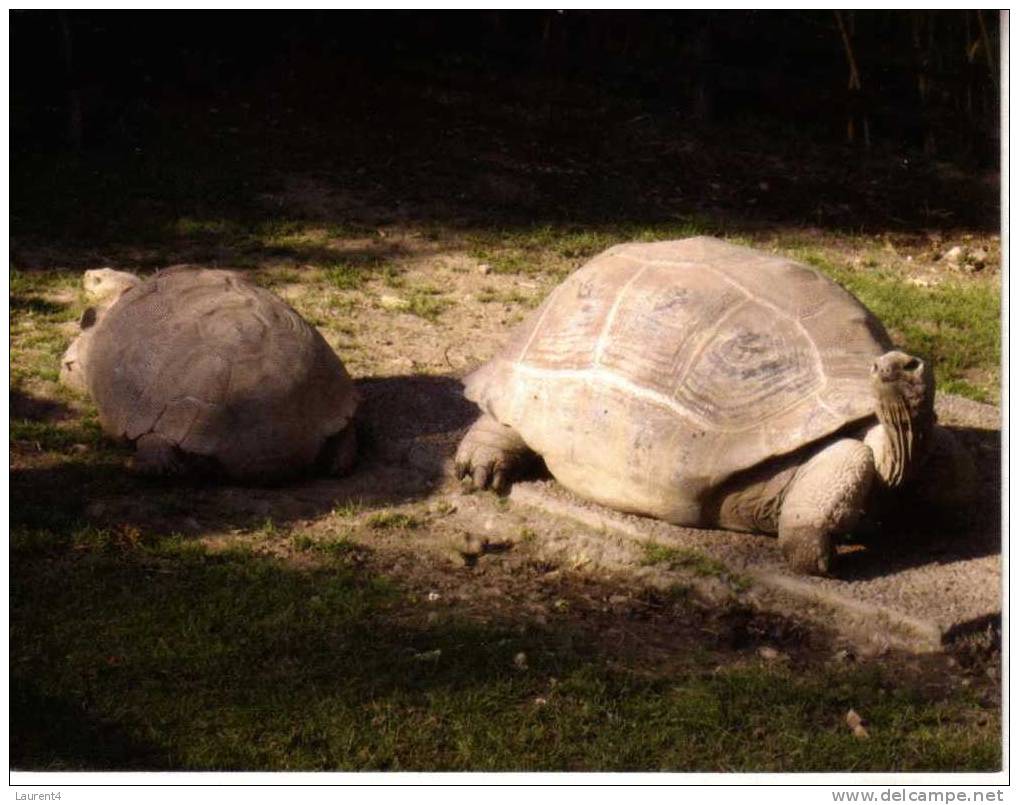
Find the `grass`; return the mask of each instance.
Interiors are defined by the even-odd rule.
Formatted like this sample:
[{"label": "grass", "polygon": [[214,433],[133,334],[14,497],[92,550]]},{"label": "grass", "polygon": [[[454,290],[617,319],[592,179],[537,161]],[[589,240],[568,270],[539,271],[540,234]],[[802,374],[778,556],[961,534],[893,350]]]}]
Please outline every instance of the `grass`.
[{"label": "grass", "polygon": [[422,523],[415,517],[402,512],[384,511],[371,513],[365,520],[366,525],[370,528],[376,530],[398,530],[418,528]]},{"label": "grass", "polygon": [[643,545],[643,553],[642,562],[645,566],[656,565],[664,565],[671,569],[688,569],[700,576],[721,576],[729,571],[727,566],[721,562],[692,549],[667,546],[650,541]]},{"label": "grass", "polygon": [[56,452],[66,451],[78,445],[95,448],[103,447],[105,440],[97,420],[91,418],[62,423],[33,420],[11,420],[9,424],[10,441],[30,443],[39,451]]},{"label": "grass", "polygon": [[[694,669],[660,675],[608,669],[594,645],[566,621],[559,628],[482,626],[458,618],[421,626],[395,625],[404,592],[390,581],[354,571],[345,547],[319,551],[324,564],[300,571],[239,549],[217,553],[178,535],[159,537],[134,531],[84,530],[77,535],[71,555],[61,556],[35,532],[12,534],[20,564],[11,581],[11,767],[40,769],[545,770],[696,770],[713,771],[993,769],[1000,764],[998,722],[993,718],[980,727],[966,720],[978,704],[964,696],[950,702],[931,700],[874,670],[835,670],[806,676],[783,667],[730,667],[707,673]],[[850,706],[868,718],[871,741],[855,740],[842,721]],[[528,658],[523,670],[513,660],[522,651]]]},{"label": "grass", "polygon": [[[668,546],[653,541],[649,541],[643,544],[641,562],[645,566],[662,566],[670,570],[681,570],[691,573],[695,576],[709,578],[717,578],[730,584],[734,590],[741,591],[750,588],[750,581],[739,574],[735,574],[723,563],[693,549]],[[675,584],[672,589],[673,595],[682,598],[689,594],[689,588],[683,584]]]},{"label": "grass", "polygon": [[442,313],[452,306],[452,301],[442,295],[442,291],[431,286],[420,286],[411,290],[408,299],[408,312],[432,322],[436,321]]},{"label": "grass", "polygon": [[344,262],[330,265],[323,270],[326,280],[331,286],[340,290],[352,290],[361,286],[364,280],[364,267],[353,263]]}]

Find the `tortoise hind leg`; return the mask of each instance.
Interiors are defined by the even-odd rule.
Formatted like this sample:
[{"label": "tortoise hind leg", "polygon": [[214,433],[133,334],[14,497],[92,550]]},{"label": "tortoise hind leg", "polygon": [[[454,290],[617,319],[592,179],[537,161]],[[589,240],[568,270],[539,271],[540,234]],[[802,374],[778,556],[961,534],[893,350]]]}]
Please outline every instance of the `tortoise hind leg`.
[{"label": "tortoise hind leg", "polygon": [[132,471],[142,476],[157,477],[179,476],[184,474],[188,468],[188,464],[179,446],[156,433],[149,433],[140,437],[136,443],[136,451],[129,465]]},{"label": "tortoise hind leg", "polygon": [[341,431],[329,437],[322,446],[317,461],[318,469],[325,474],[338,477],[347,474],[354,465],[357,452],[357,443],[356,432],[353,422]]},{"label": "tortoise hind leg", "polygon": [[779,544],[790,566],[798,572],[815,575],[829,573],[834,556],[834,537],[851,531],[859,522],[876,473],[872,451],[861,442],[853,439],[842,439],[827,446],[799,469],[781,505],[778,527]]},{"label": "tortoise hind leg", "polygon": [[135,443],[136,451],[129,463],[129,469],[138,475],[153,478],[185,478],[197,481],[222,478],[223,471],[219,461],[214,457],[195,454],[182,450],[179,445],[154,432],[141,436]]},{"label": "tortoise hind leg", "polygon": [[461,441],[455,457],[455,469],[457,477],[471,482],[473,486],[479,489],[490,487],[498,491],[502,490],[515,471],[519,470],[534,454],[513,429],[500,423],[484,413],[470,429]]}]

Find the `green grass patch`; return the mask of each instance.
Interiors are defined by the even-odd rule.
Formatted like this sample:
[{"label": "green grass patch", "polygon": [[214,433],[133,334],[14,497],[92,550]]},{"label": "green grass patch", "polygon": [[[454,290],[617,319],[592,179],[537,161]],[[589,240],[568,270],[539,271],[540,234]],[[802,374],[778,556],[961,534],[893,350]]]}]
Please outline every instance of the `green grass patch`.
[{"label": "green grass patch", "polygon": [[420,286],[411,290],[408,299],[408,312],[433,322],[437,320],[442,313],[451,307],[452,301],[444,297],[439,289],[429,286]]},{"label": "green grass patch", "polygon": [[180,217],[173,225],[173,233],[181,237],[190,238],[216,237],[218,238],[236,236],[243,232],[236,223],[223,219],[205,219],[201,220],[189,217]]},{"label": "green grass patch", "polygon": [[692,571],[695,575],[719,577],[728,574],[728,567],[723,563],[693,549],[666,546],[656,542],[650,541],[643,544],[643,555],[641,562],[644,566],[663,565],[673,570],[682,569]]},{"label": "green grass patch", "polygon": [[30,420],[11,420],[9,424],[11,440],[15,442],[26,442],[36,446],[40,451],[55,452],[62,452],[80,444],[92,447],[99,447],[103,445],[104,436],[96,419],[84,419],[66,422],[54,422]]},{"label": "green grass patch", "polygon": [[[652,541],[648,541],[642,545],[643,555],[640,562],[645,566],[663,566],[670,570],[688,572],[700,577],[713,577],[726,581],[737,593],[750,588],[751,584],[749,579],[732,571],[723,563],[693,549],[668,546]],[[690,594],[689,586],[678,584],[671,588],[672,597],[685,598]]]},{"label": "green grass patch", "polygon": [[364,279],[365,267],[354,263],[341,262],[329,265],[323,269],[324,276],[329,285],[340,290],[352,290],[360,287],[363,283]]}]

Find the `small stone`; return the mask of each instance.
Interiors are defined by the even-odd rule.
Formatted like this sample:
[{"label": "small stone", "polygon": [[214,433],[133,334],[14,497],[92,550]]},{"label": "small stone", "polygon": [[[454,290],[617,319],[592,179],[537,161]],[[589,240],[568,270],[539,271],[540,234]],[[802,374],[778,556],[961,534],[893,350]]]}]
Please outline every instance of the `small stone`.
[{"label": "small stone", "polygon": [[942,259],[956,266],[961,261],[963,254],[963,249],[959,246],[955,246],[943,254]]},{"label": "small stone", "polygon": [[459,551],[464,555],[468,555],[476,557],[483,553],[484,541],[473,534],[465,533],[463,536],[463,541]]},{"label": "small stone", "polygon": [[379,299],[380,305],[384,308],[390,310],[404,310],[409,309],[410,305],[409,301],[393,295],[384,294]]},{"label": "small stone", "polygon": [[434,602],[438,601],[441,597],[439,593],[433,591],[428,593],[427,598],[428,602]]},{"label": "small stone", "polygon": [[855,656],[849,649],[840,649],[834,653],[834,658],[837,662],[844,663],[848,663],[855,660]]},{"label": "small stone", "polygon": [[523,652],[518,652],[513,659],[513,666],[519,670],[527,670],[528,668],[527,655]]},{"label": "small stone", "polygon": [[544,697],[535,697],[534,703],[538,706],[543,706],[547,704],[547,699]]},{"label": "small stone", "polygon": [[478,271],[483,275],[488,275],[491,271],[491,267],[488,263],[483,263],[478,266]]},{"label": "small stone", "polygon": [[78,454],[82,454],[88,452],[89,449],[87,445],[79,443],[76,443],[71,446],[71,452]]},{"label": "small stone", "polygon": [[774,661],[780,658],[781,654],[780,652],[773,648],[768,646],[763,646],[758,648],[757,652],[759,656],[767,661]]},{"label": "small stone", "polygon": [[845,719],[847,724],[855,737],[859,739],[866,739],[870,737],[868,732],[865,727],[865,721],[854,709],[850,709],[846,714]]},{"label": "small stone", "polygon": [[987,263],[988,257],[987,251],[981,248],[978,248],[969,253],[966,260],[967,263],[973,270],[978,271],[983,269]]}]

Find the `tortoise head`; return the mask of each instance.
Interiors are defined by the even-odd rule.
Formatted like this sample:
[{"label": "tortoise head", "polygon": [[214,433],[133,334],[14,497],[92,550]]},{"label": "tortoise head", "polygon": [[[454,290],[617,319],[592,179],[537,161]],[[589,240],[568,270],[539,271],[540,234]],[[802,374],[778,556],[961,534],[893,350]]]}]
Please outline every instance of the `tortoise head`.
[{"label": "tortoise head", "polygon": [[80,392],[87,392],[87,370],[88,350],[95,326],[105,313],[128,291],[140,284],[141,280],[136,275],[107,268],[87,270],[83,276],[83,285],[86,298],[95,303],[84,311],[79,321],[80,334],[72,342],[61,359],[60,382]]},{"label": "tortoise head", "polygon": [[871,380],[875,392],[877,416],[884,428],[888,444],[885,467],[879,459],[879,470],[889,486],[898,487],[922,462],[936,419],[934,411],[935,384],[932,366],[920,358],[897,351],[891,351],[877,358],[871,368]]},{"label": "tortoise head", "polygon": [[128,272],[119,271],[109,268],[85,270],[82,282],[86,298],[90,301],[102,305],[108,305],[114,302],[124,293],[142,282],[139,277]]},{"label": "tortoise head", "polygon": [[61,383],[80,392],[87,392],[87,381],[86,376],[89,346],[93,335],[95,326],[104,310],[96,307],[89,307],[84,312],[79,322],[81,332],[72,342],[62,357],[59,378]]}]

